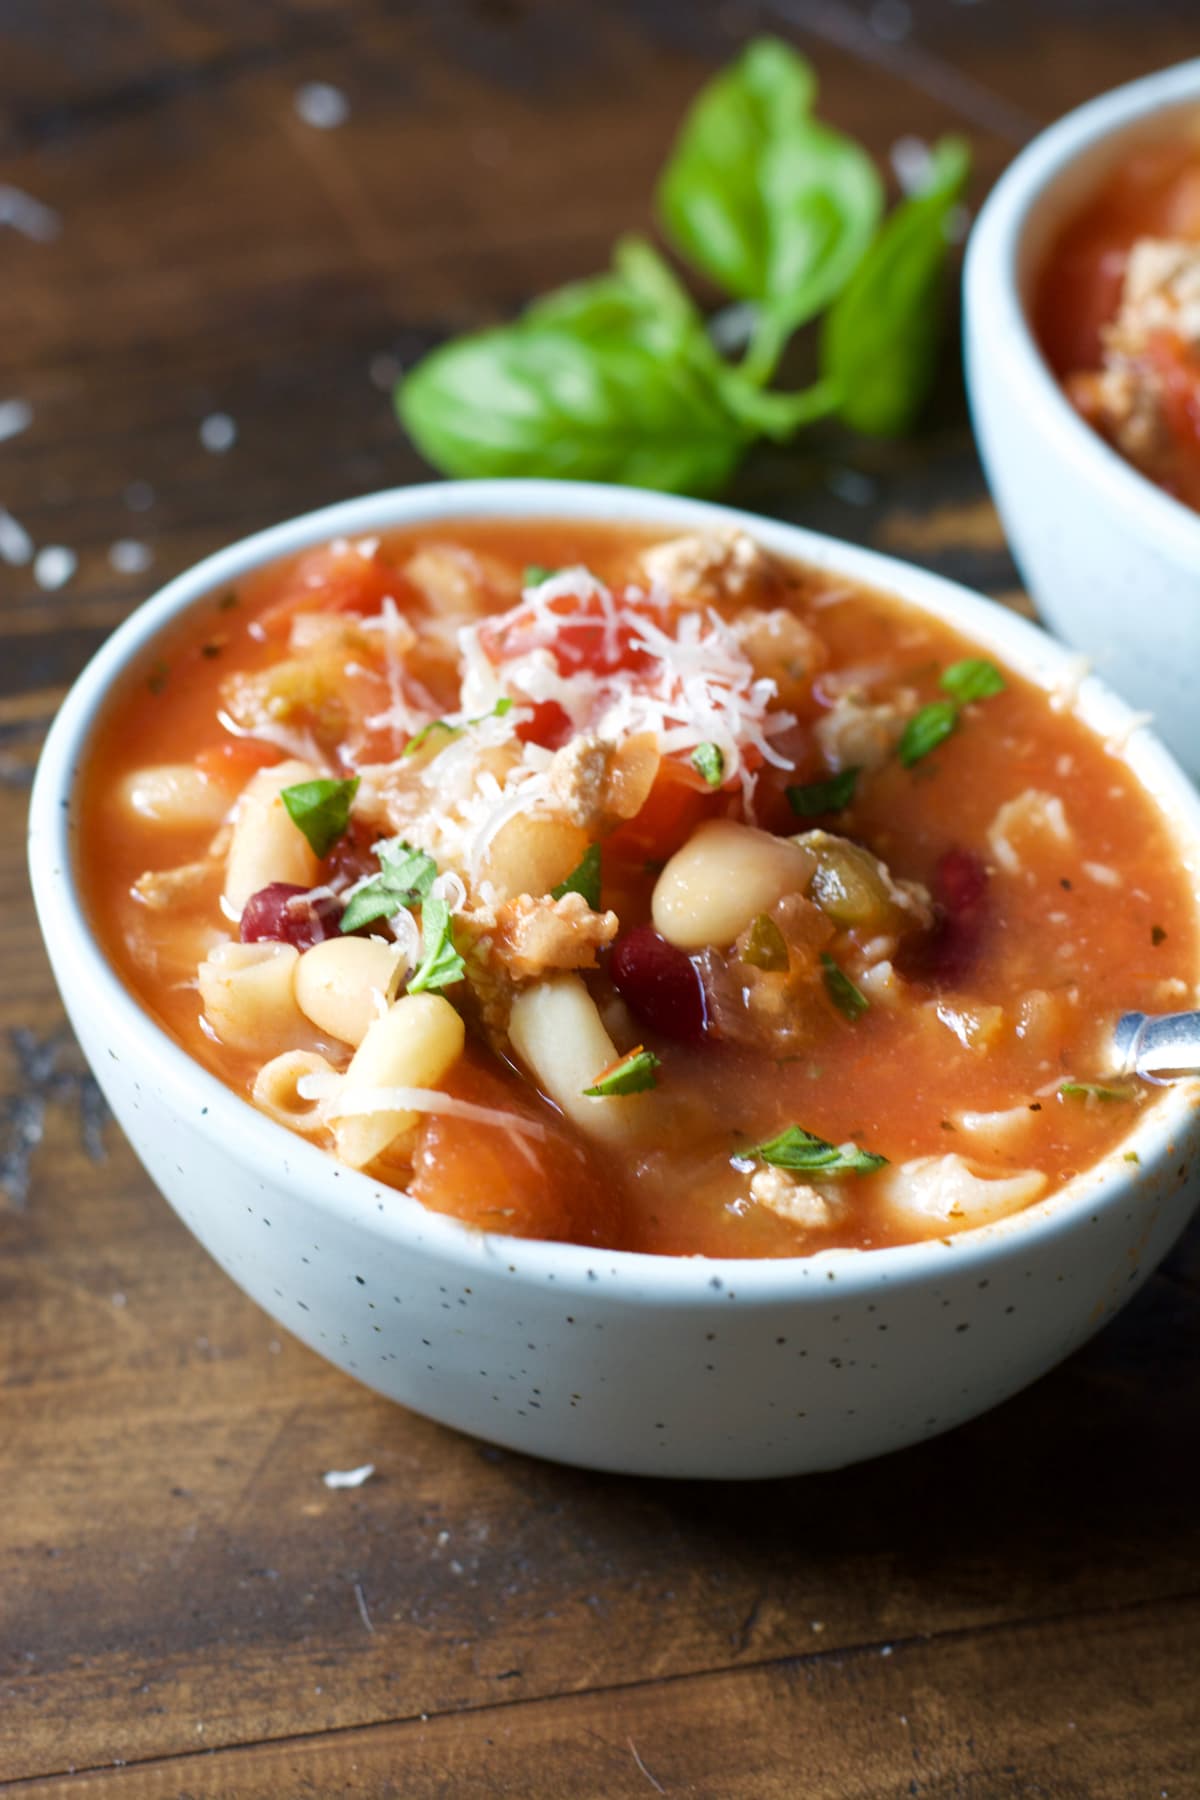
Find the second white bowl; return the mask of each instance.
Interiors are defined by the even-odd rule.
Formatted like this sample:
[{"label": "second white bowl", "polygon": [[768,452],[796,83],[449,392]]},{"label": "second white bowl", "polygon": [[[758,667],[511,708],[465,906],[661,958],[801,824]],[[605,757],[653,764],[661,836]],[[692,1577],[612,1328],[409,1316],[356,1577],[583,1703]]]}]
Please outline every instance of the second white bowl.
[{"label": "second white bowl", "polygon": [[964,273],[967,380],[974,425],[985,469],[1018,565],[1043,617],[1136,707],[1152,712],[1158,730],[1192,774],[1200,773],[1200,710],[1195,676],[1200,663],[1200,516],[1157,487],[1118,454],[1075,413],[1043,357],[1029,324],[1028,305],[1040,263],[1056,231],[1102,181],[1133,140],[1169,134],[1174,123],[1200,109],[1200,59],[1107,93],[1067,116],[1032,142],[1004,174],[986,202],[970,237]]}]

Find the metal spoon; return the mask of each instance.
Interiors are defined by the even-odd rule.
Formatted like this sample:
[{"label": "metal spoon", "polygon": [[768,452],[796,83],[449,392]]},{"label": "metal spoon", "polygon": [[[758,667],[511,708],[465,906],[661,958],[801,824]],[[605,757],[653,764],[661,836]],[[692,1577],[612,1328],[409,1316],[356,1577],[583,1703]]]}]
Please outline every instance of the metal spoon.
[{"label": "metal spoon", "polygon": [[1177,1079],[1200,1074],[1200,1010],[1159,1015],[1131,1012],[1122,1016],[1116,1025],[1113,1043],[1115,1058],[1120,1076],[1135,1076],[1158,1085]]}]

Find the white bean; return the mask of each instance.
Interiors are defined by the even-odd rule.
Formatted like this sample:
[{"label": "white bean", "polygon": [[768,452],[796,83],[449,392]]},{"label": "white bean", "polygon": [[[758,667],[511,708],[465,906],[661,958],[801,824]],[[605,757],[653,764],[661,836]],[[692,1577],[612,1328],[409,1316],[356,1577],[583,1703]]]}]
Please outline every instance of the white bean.
[{"label": "white bean", "polygon": [[544,1090],[573,1123],[590,1135],[612,1141],[627,1141],[646,1126],[647,1112],[644,1096],[587,1097],[583,1092],[619,1055],[583,980],[577,974],[566,974],[532,984],[517,995],[510,1010],[509,1035],[514,1047]]},{"label": "white bean", "polygon": [[318,778],[321,771],[299,759],[291,759],[257,772],[246,785],[237,803],[226,864],[224,898],[227,912],[238,918],[249,897],[260,889],[277,881],[308,887],[315,883],[319,862],[303,834],[289,816],[279,795],[284,788]]},{"label": "white bean", "polygon": [[683,950],[728,946],[753,919],[788,894],[804,891],[813,873],[816,861],[810,852],[794,842],[728,819],[704,823],[668,862],[656,881],[652,902],[654,927],[670,942]]},{"label": "white bean", "polygon": [[118,793],[125,806],[139,817],[175,830],[211,830],[221,823],[230,809],[232,796],[229,788],[207,777],[191,763],[152,765],[129,772],[118,783]]},{"label": "white bean", "polygon": [[312,1036],[293,996],[293,977],[300,953],[290,945],[265,940],[247,944],[228,942],[215,947],[197,969],[197,980],[206,1020],[220,1041],[238,1050],[257,1052],[264,1057]]},{"label": "white bean", "polygon": [[294,993],[300,1009],[321,1031],[348,1044],[359,1046],[373,1022],[380,1017],[393,997],[406,961],[399,945],[376,938],[341,937],[320,941],[301,955],[294,979]]},{"label": "white bean", "polygon": [[[462,1054],[466,1037],[462,1020],[449,1002],[437,994],[405,995],[370,1025],[348,1068],[339,1097],[339,1103],[370,1098],[372,1091],[394,1087],[435,1088]],[[337,1154],[342,1161],[358,1169],[367,1166],[389,1147],[403,1148],[414,1133],[421,1115],[409,1110],[383,1109],[335,1118],[334,1131]]]}]

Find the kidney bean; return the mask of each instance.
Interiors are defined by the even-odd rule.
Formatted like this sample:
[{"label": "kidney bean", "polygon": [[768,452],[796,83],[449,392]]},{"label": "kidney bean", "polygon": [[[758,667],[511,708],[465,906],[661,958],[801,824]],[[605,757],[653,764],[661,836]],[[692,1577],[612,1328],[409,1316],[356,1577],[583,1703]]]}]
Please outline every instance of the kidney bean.
[{"label": "kidney bean", "polygon": [[636,927],[621,936],[614,944],[609,961],[609,973],[615,987],[639,1021],[669,1038],[695,1043],[705,1037],[707,1012],[703,986],[694,962],[647,924]]},{"label": "kidney bean", "polygon": [[952,986],[968,975],[976,959],[986,926],[988,909],[988,873],[982,861],[973,852],[954,847],[943,854],[934,871],[931,886],[936,912],[935,922],[929,931],[900,945],[896,964],[904,975],[940,986]]},{"label": "kidney bean", "polygon": [[302,951],[327,938],[337,936],[342,909],[341,902],[331,895],[284,882],[275,882],[250,895],[243,910],[240,923],[240,935],[243,942],[274,940],[290,944]]}]

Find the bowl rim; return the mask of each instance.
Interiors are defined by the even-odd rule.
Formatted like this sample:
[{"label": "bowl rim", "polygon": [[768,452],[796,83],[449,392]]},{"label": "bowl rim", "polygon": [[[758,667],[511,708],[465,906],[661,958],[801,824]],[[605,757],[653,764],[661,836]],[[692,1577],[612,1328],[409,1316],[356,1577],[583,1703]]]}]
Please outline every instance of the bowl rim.
[{"label": "bowl rim", "polygon": [[[1200,60],[1200,56],[1105,92],[1074,109],[1033,138],[1004,171],[985,200],[968,238],[963,275],[969,364],[975,355],[1004,358],[1006,386],[1014,387],[1013,406],[1031,409],[1056,439],[1064,455],[1084,463],[1108,504],[1131,517],[1135,529],[1192,570],[1200,569],[1200,514],[1154,483],[1082,419],[1065,395],[1037,344],[1020,290],[1020,265],[1027,233],[1039,209],[1052,201],[1056,189],[1109,142],[1138,134],[1138,127],[1200,99]],[[979,379],[972,370],[970,387]]]},{"label": "bowl rim", "polygon": [[148,598],[104,641],[71,688],[51,728],[36,771],[29,817],[29,857],[35,903],[59,985],[93,995],[110,1038],[109,1053],[149,1067],[165,1102],[276,1190],[281,1184],[320,1211],[356,1222],[398,1245],[445,1257],[446,1261],[593,1294],[602,1275],[612,1296],[684,1306],[719,1297],[782,1303],[839,1282],[838,1292],[905,1286],[985,1264],[1008,1247],[1052,1247],[1105,1207],[1121,1204],[1177,1150],[1175,1141],[1197,1124],[1200,1080],[1175,1084],[1102,1161],[1025,1211],[953,1235],[869,1250],[836,1249],[786,1258],[705,1258],[624,1251],[480,1231],[351,1169],[264,1115],[193,1059],[140,1005],[109,963],[91,929],[72,871],[71,803],[75,778],[114,684],[164,629],[210,592],[271,560],[332,538],[474,519],[601,521],[673,530],[740,526],[777,553],[882,591],[956,626],[1067,705],[1119,753],[1164,815],[1185,867],[1200,880],[1200,796],[1146,724],[1069,652],[1028,620],[924,569],[814,532],[717,504],[604,485],[537,480],[434,482],[342,501],[259,532],[205,557]]}]

